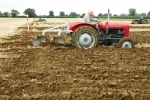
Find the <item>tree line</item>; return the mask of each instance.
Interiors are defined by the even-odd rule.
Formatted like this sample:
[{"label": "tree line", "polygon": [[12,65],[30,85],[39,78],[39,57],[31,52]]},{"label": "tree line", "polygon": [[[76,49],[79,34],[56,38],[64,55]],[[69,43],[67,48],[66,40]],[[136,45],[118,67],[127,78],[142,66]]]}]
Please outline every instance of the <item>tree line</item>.
[{"label": "tree line", "polygon": [[[50,10],[48,14],[46,15],[39,16],[42,17],[52,17],[50,18],[54,17],[82,17],[86,14],[85,13],[81,14],[75,13],[77,12],[72,12],[72,11],[68,14],[67,15],[64,11],[60,11],[58,16],[55,15],[54,12],[55,11]],[[145,13],[140,13],[142,14],[137,13],[135,8],[131,8],[128,10],[128,14],[119,14],[121,15],[113,14],[113,16],[110,12],[110,17],[130,17],[128,16],[133,17],[137,17],[144,16],[142,17],[149,16],[150,16],[150,10],[147,14]],[[17,10],[13,9],[9,12],[6,12],[8,11],[2,13],[0,10],[0,17],[17,17],[21,16],[18,14],[20,14]],[[23,14],[26,15],[27,15],[28,13],[29,17],[35,18],[33,17],[40,17],[37,15],[35,9],[29,8],[28,8],[24,10]],[[108,15],[108,13],[103,14],[101,13],[97,14],[99,15],[93,15],[96,17],[107,17]]]}]

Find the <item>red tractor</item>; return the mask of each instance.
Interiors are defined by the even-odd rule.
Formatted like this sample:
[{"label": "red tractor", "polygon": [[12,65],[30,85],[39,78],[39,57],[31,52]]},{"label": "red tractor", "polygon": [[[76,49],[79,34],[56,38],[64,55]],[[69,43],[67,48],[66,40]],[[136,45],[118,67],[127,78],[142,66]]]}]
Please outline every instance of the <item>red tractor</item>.
[{"label": "red tractor", "polygon": [[92,48],[96,47],[99,43],[102,43],[106,45],[116,45],[117,47],[126,48],[131,48],[135,45],[133,45],[133,41],[129,38],[129,25],[125,23],[107,23],[109,22],[98,24],[98,28],[100,29],[97,29],[93,26],[88,24],[80,23],[75,22],[74,24],[73,22],[71,27],[70,25],[70,30],[74,31],[73,32],[72,35],[73,45],[78,48]]},{"label": "red tractor", "polygon": [[[68,23],[52,28],[44,30],[42,34],[42,36],[37,36],[37,38],[33,41],[33,45],[36,46],[38,46],[41,42],[45,42],[46,38],[44,36],[46,32],[55,32],[59,35],[57,36],[53,36],[55,35],[50,34],[50,36],[53,40],[54,41],[61,43],[65,43],[70,44],[77,48],[82,48],[86,49],[90,48],[94,48],[99,44],[111,45],[115,45],[116,47],[125,48],[132,48],[134,47],[134,43],[133,43],[132,39],[129,38],[129,28],[130,30],[129,24],[125,23],[115,23],[109,22],[109,15],[108,17],[108,21],[103,23],[97,23],[97,28],[93,25],[85,23],[80,22],[76,22]],[[64,39],[61,38],[61,33],[65,33],[65,38],[65,42],[63,41]],[[58,29],[59,27],[63,27],[61,26],[66,26],[66,28],[64,29]]]}]

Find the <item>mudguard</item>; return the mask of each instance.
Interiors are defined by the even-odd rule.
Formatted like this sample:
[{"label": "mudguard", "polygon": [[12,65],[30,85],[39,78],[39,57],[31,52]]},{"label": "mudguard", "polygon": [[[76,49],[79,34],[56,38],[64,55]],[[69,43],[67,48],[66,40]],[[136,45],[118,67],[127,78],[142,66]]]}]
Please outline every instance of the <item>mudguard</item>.
[{"label": "mudguard", "polygon": [[98,29],[93,25],[85,23],[79,22],[72,22],[71,24],[70,22],[69,30],[72,30],[73,32],[78,28],[81,26],[89,26],[96,30],[97,32]]}]

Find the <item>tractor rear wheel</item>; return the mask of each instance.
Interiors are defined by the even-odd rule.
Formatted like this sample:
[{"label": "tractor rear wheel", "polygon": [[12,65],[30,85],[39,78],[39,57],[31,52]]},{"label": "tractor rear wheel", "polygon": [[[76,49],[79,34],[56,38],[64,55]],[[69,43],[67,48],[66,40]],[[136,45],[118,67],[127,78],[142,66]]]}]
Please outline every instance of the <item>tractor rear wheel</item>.
[{"label": "tractor rear wheel", "polygon": [[121,48],[133,48],[134,46],[133,40],[129,38],[124,38],[120,39],[120,40],[116,46],[116,47]]},{"label": "tractor rear wheel", "polygon": [[75,46],[77,48],[82,48],[86,49],[91,48],[95,48],[98,44],[98,38],[99,40],[98,35],[95,29],[89,26],[82,26],[80,27],[74,31],[74,33],[72,35],[72,42],[73,46]]}]

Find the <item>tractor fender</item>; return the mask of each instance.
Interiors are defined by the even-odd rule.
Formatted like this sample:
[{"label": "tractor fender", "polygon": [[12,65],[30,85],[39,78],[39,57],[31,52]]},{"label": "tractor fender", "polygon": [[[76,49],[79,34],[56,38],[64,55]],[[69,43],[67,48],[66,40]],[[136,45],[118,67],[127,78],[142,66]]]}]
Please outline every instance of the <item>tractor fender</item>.
[{"label": "tractor fender", "polygon": [[98,29],[93,25],[85,23],[78,23],[74,24],[76,23],[71,23],[69,29],[70,30],[74,31],[73,32],[77,29],[82,26],[89,26],[96,30],[97,32]]}]

